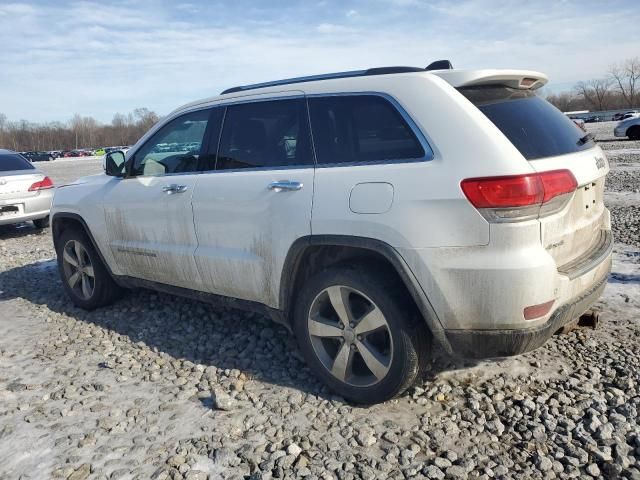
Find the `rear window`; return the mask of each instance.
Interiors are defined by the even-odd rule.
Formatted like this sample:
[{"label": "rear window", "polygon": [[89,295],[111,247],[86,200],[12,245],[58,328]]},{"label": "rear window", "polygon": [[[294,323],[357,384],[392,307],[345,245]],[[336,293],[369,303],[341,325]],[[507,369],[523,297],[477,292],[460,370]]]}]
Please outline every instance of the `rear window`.
[{"label": "rear window", "polygon": [[458,90],[483,112],[503,133],[527,160],[531,160],[567,154],[591,148],[596,144],[568,118],[551,104],[531,91],[514,89],[501,86],[483,87],[466,87]]},{"label": "rear window", "polygon": [[36,168],[21,156],[17,154],[8,154],[0,153],[0,171],[30,170]]}]

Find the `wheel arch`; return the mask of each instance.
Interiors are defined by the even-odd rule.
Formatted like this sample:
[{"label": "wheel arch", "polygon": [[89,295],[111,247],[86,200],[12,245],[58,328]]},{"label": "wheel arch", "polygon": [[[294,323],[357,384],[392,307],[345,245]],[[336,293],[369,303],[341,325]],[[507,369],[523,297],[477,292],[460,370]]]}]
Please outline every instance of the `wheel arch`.
[{"label": "wheel arch", "polygon": [[285,260],[280,283],[279,304],[284,323],[290,326],[293,307],[296,299],[296,293],[307,278],[328,267],[347,261],[370,261],[382,268],[387,268],[404,286],[411,296],[418,310],[432,334],[447,352],[452,352],[439,320],[427,296],[411,270],[397,250],[385,242],[373,238],[336,235],[312,235],[297,239],[291,247]]},{"label": "wheel arch", "polygon": [[640,136],[640,124],[635,124],[628,127],[625,133],[628,138],[630,139],[634,136]]},{"label": "wheel arch", "polygon": [[119,283],[118,278],[113,272],[109,264],[105,259],[90,229],[84,219],[79,214],[68,212],[58,212],[50,218],[53,241],[56,252],[58,248],[58,241],[63,231],[70,228],[79,228],[87,235],[94,249],[97,253],[102,263],[116,283]]}]

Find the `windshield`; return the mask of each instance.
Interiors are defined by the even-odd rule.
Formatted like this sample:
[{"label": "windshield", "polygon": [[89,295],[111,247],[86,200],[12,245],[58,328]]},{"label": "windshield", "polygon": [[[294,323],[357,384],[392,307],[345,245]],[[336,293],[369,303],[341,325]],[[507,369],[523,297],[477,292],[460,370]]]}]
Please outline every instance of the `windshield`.
[{"label": "windshield", "polygon": [[35,168],[34,166],[18,154],[12,153],[7,154],[5,153],[0,153],[0,172],[12,171],[19,170],[31,170]]},{"label": "windshield", "polygon": [[586,136],[574,123],[555,107],[532,91],[522,90],[497,85],[495,86],[467,87],[458,89],[468,99],[494,123],[527,160],[532,160],[572,153],[591,148],[595,145],[594,141]]}]

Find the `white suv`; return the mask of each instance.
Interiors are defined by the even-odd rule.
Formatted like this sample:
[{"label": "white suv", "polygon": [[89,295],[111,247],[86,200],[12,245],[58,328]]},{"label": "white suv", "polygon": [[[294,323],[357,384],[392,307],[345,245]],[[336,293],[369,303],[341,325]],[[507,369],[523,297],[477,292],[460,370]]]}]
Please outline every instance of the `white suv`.
[{"label": "white suv", "polygon": [[52,210],[52,230],[65,290],[76,304],[89,310],[115,301],[123,287],[143,287],[267,313],[294,331],[308,364],[332,389],[355,402],[372,403],[392,398],[412,384],[427,361],[433,340],[449,353],[480,358],[518,354],[541,346],[551,335],[586,311],[602,292],[610,269],[612,244],[609,213],[602,203],[608,163],[601,149],[570,120],[534,92],[548,80],[542,74],[529,71],[478,70],[468,71],[394,67],[301,78],[229,89],[219,96],[180,107],[155,126],[127,154],[112,152],[105,159],[106,175],[87,177],[57,190]]}]

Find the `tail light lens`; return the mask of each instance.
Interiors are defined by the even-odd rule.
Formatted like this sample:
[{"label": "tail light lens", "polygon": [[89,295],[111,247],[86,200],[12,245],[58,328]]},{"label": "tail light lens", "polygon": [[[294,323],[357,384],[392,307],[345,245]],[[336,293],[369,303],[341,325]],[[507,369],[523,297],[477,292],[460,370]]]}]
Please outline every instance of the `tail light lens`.
[{"label": "tail light lens", "polygon": [[490,221],[499,222],[520,221],[536,218],[556,212],[564,207],[577,187],[576,179],[569,170],[556,170],[545,172],[512,176],[474,178],[463,180],[460,185],[467,199]]},{"label": "tail light lens", "polygon": [[29,187],[28,191],[32,192],[37,191],[48,189],[50,189],[54,187],[53,183],[49,177],[45,176],[42,180],[34,183]]}]

